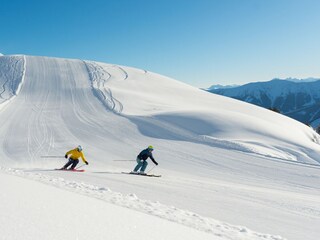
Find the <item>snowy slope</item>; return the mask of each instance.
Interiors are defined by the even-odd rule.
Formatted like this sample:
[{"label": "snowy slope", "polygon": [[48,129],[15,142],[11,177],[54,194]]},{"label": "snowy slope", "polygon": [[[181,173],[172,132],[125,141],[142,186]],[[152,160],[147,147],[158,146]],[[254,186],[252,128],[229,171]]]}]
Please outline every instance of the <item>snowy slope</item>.
[{"label": "snowy slope", "polygon": [[[319,146],[312,141],[318,141],[316,134],[311,130],[299,123],[257,107],[244,104],[225,98],[204,93],[200,90],[158,75],[134,69],[117,67],[105,64],[98,65],[87,63],[88,68],[90,73],[96,73],[96,69],[101,68],[102,76],[91,74],[91,79],[94,83],[94,89],[101,92],[106,91],[106,99],[105,103],[112,102],[109,107],[118,113],[122,113],[139,127],[143,134],[151,137],[156,135],[162,138],[176,140],[185,140],[243,151],[266,155],[274,154],[276,156],[292,160],[315,162],[312,155],[314,150],[318,151]],[[296,153],[290,154],[295,147],[286,149],[289,144],[302,146],[310,148],[309,155]],[[124,75],[113,78],[115,71]],[[140,127],[147,124],[148,129]],[[270,151],[270,148],[276,148],[276,151]],[[106,83],[104,87],[102,81]],[[152,128],[151,133],[148,128]]]},{"label": "snowy slope", "polygon": [[[109,64],[87,61],[27,56],[4,56],[2,66],[12,66],[9,61],[21,61],[10,68],[0,67],[0,83],[5,101],[0,105],[0,163],[7,174],[9,168],[18,168],[23,177],[33,176],[49,179],[45,183],[66,190],[63,186],[66,181],[73,192],[88,193],[88,188],[81,191],[83,183],[138,198],[143,204],[134,204],[130,199],[125,200],[125,206],[148,215],[157,216],[197,230],[200,238],[203,231],[214,233],[211,237],[218,237],[220,227],[231,223],[221,239],[259,239],[263,236],[272,239],[282,239],[276,235],[291,239],[305,239],[307,233],[312,240],[320,232],[312,227],[319,223],[320,213],[318,162],[319,140],[313,130],[298,122],[283,116],[246,103],[208,93],[168,78],[147,71]],[[155,146],[154,155],[160,165],[151,171],[164,175],[159,180],[121,174],[121,171],[131,171],[135,164],[134,160],[139,151],[150,144]],[[79,144],[83,145],[86,156],[90,164],[84,174],[61,173],[49,170],[64,164],[65,158],[55,158]],[[183,222],[180,213],[192,216],[200,216]],[[94,191],[88,197],[97,197],[99,191]],[[170,216],[170,206],[178,210]],[[207,222],[223,221],[207,227]],[[90,209],[84,213],[93,218]],[[119,201],[106,201],[116,205]],[[196,222],[203,222],[199,229]],[[154,206],[150,211],[145,206]],[[70,200],[77,197],[70,194]],[[269,233],[264,235],[255,232]]]},{"label": "snowy slope", "polygon": [[[162,232],[165,229],[166,234],[165,239],[178,239],[180,238],[193,240],[198,238],[205,239],[222,239],[220,238],[215,238],[210,234],[169,221],[146,214],[137,212],[133,210],[117,206],[114,204],[102,201],[94,197],[89,197],[64,191],[58,188],[48,187],[40,183],[15,177],[10,176],[0,173],[0,180],[7,183],[0,192],[1,202],[0,208],[1,212],[0,223],[2,227],[1,234],[1,239],[53,239],[126,239],[130,240],[151,239],[164,239]],[[99,192],[104,192],[102,188]],[[223,229],[220,233],[223,235]]]},{"label": "snowy slope", "polygon": [[[234,226],[211,219],[204,218],[194,213],[163,205],[158,202],[143,201],[133,194],[125,196],[106,188],[68,181],[61,178],[47,177],[40,174],[24,173],[18,170],[4,169],[0,174],[0,179],[8,184],[0,194],[3,203],[0,208],[2,213],[0,222],[5,228],[1,236],[5,239],[21,239],[20,227],[15,224],[20,221],[24,226],[25,239],[102,239],[126,239],[130,240],[141,239],[222,239],[284,239],[279,236],[255,233],[244,227]],[[17,178],[12,176],[20,176],[26,179]],[[136,211],[143,208],[142,212]],[[21,191],[15,191],[21,187]],[[44,185],[38,182],[47,183]],[[19,212],[13,215],[12,212]]]}]

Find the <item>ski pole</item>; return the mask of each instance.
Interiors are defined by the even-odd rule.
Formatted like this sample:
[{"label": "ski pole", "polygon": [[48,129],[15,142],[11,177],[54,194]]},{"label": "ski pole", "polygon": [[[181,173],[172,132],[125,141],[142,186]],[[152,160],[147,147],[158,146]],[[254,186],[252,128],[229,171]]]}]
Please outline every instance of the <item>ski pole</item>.
[{"label": "ski pole", "polygon": [[40,156],[40,158],[64,158],[64,156]]},{"label": "ski pole", "polygon": [[147,173],[148,174],[158,165],[154,165]]}]

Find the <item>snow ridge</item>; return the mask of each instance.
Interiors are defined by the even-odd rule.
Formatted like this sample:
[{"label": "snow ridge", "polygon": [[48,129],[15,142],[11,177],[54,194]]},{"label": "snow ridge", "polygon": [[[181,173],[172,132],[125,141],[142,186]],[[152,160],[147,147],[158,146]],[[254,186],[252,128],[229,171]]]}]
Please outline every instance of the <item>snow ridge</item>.
[{"label": "snow ridge", "polygon": [[217,237],[234,240],[241,239],[286,240],[280,236],[259,233],[252,231],[245,227],[239,226],[235,226],[209,218],[203,217],[195,213],[177,208],[173,206],[167,206],[157,201],[151,201],[140,199],[134,194],[124,195],[120,193],[111,191],[109,188],[87,184],[82,182],[70,181],[64,179],[60,177],[53,177],[38,173],[26,172],[19,169],[0,167],[0,170],[8,174],[30,179],[41,182],[48,185],[54,186],[58,188],[77,193],[102,200],[106,202],[114,204],[118,206],[124,207],[155,216],[193,228],[205,232],[212,234]]}]

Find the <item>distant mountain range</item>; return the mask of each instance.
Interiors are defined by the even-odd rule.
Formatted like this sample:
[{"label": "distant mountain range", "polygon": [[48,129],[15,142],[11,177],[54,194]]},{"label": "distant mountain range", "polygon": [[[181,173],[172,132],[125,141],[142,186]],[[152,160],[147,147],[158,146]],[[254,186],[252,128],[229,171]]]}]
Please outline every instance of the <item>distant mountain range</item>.
[{"label": "distant mountain range", "polygon": [[239,86],[241,85],[224,85],[216,84],[218,85],[213,85],[207,89],[207,90],[211,91],[209,90],[223,89],[230,88],[234,88]]},{"label": "distant mountain range", "polygon": [[272,109],[297,120],[303,123],[312,125],[313,127],[317,127],[320,123],[320,79],[313,78],[299,79],[290,78],[288,79],[276,79],[266,82],[256,82],[234,87],[227,87],[215,85],[206,90],[208,91],[217,94],[233,98],[260,106],[265,108]]}]

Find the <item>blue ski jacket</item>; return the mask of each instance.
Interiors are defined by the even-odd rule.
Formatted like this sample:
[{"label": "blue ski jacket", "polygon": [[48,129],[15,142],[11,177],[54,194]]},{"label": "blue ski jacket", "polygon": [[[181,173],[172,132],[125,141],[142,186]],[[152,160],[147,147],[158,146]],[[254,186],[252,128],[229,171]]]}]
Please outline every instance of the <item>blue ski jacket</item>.
[{"label": "blue ski jacket", "polygon": [[158,164],[153,157],[152,153],[148,148],[146,149],[145,149],[142,151],[140,153],[137,157],[142,160],[147,160],[147,158],[150,158],[157,166]]}]

